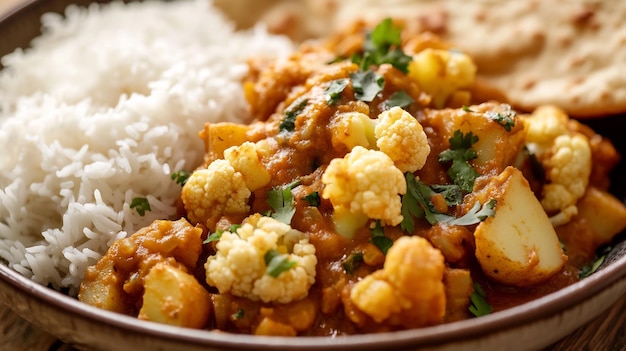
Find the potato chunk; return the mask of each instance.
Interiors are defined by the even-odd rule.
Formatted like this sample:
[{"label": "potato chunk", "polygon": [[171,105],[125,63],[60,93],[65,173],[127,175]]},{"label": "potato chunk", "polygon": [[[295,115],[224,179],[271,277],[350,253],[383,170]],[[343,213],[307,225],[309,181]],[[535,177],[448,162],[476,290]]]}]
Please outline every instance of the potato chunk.
[{"label": "potato chunk", "polygon": [[622,202],[607,192],[590,186],[587,191],[578,204],[578,212],[582,217],[586,218],[595,235],[595,242],[597,246],[611,242],[614,236],[622,231],[626,226],[626,208]]},{"label": "potato chunk", "polygon": [[143,303],[138,316],[141,319],[172,325],[194,328],[202,328],[209,318],[211,311],[211,303],[209,294],[192,275],[180,269],[164,263],[159,263],[153,267],[145,278],[144,287]]},{"label": "potato chunk", "polygon": [[475,232],[476,256],[485,274],[500,283],[521,287],[528,286],[544,281],[560,270],[565,263],[567,258],[563,252],[556,233],[548,217],[520,171],[512,167],[508,167],[499,175],[492,178],[486,187],[479,191],[484,198],[483,202],[494,198],[497,202],[495,209],[495,216],[489,217],[478,225]]}]

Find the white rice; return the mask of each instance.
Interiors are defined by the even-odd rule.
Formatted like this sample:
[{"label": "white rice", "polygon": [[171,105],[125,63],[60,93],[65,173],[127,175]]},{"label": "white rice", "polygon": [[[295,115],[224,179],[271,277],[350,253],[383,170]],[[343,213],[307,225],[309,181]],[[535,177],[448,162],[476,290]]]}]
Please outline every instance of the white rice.
[{"label": "white rice", "polygon": [[[287,39],[267,34],[264,27],[241,33],[206,0],[167,2],[150,1],[125,5],[121,3],[86,8],[68,7],[64,16],[47,14],[42,17],[43,33],[26,51],[18,50],[2,58],[5,69],[0,72],[0,235],[0,255],[12,268],[37,282],[75,294],[87,266],[95,263],[114,240],[128,235],[158,218],[167,218],[175,214],[174,204],[180,193],[180,187],[169,177],[173,172],[183,169],[191,170],[201,163],[204,149],[197,133],[207,121],[245,121],[247,114],[240,79],[247,71],[246,60],[253,55],[286,55],[293,48]],[[142,216],[128,206],[134,197],[147,197],[153,210]]]}]

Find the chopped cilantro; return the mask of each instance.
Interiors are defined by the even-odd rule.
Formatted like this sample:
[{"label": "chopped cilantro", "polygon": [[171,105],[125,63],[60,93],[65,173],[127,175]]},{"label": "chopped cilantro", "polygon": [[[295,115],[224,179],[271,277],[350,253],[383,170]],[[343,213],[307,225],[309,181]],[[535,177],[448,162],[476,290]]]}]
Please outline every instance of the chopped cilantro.
[{"label": "chopped cilantro", "polygon": [[469,107],[465,105],[463,105],[462,108],[462,110],[466,112],[471,113],[476,112],[473,110]]},{"label": "chopped cilantro", "polygon": [[283,223],[290,224],[292,218],[295,213],[294,200],[292,189],[299,185],[301,181],[297,180],[284,186],[281,186],[274,188],[268,192],[268,197],[267,201],[274,211],[270,216]]},{"label": "chopped cilantro", "polygon": [[358,269],[363,262],[363,253],[361,252],[353,252],[342,264],[342,265],[347,274],[353,274],[356,269]]},{"label": "chopped cilantro", "polygon": [[244,318],[245,314],[245,311],[241,308],[236,311],[236,312],[232,314],[232,318],[236,320],[240,320],[240,319]]},{"label": "chopped cilantro", "polygon": [[349,74],[351,80],[355,98],[361,101],[370,102],[383,90],[384,84],[384,78],[372,71],[360,71]]},{"label": "chopped cilantro", "polygon": [[484,291],[478,283],[474,283],[474,291],[470,297],[470,302],[469,310],[474,316],[478,317],[490,314],[492,311],[492,307],[486,300],[486,295]]},{"label": "chopped cilantro", "polygon": [[[203,242],[203,244],[219,241],[225,230],[219,229],[214,233],[211,233]],[[240,224],[232,224],[228,229],[228,231],[232,233],[236,233],[237,231],[241,226]]]},{"label": "chopped cilantro", "polygon": [[147,198],[143,197],[136,197],[132,199],[130,206],[131,209],[135,209],[137,213],[141,216],[145,215],[146,211],[151,211],[151,207],[149,202]]},{"label": "chopped cilantro", "polygon": [[341,96],[341,94],[350,81],[344,77],[343,79],[339,79],[331,81],[329,85],[325,91],[326,96],[326,100],[329,105],[333,105],[336,104]]},{"label": "chopped cilantro", "polygon": [[437,218],[437,221],[441,223],[447,223],[451,225],[459,225],[463,226],[472,225],[483,221],[489,217],[492,217],[496,214],[494,209],[496,204],[496,199],[492,199],[482,206],[478,201],[474,205],[466,214],[461,217],[457,218],[448,215],[442,214],[435,214],[435,218]]},{"label": "chopped cilantro", "polygon": [[402,203],[401,212],[403,216],[401,227],[405,232],[412,233],[414,230],[414,218],[424,218],[432,225],[436,223],[437,221],[434,215],[434,211],[430,202],[430,197],[434,192],[427,185],[416,179],[412,173],[408,172],[405,175],[407,186],[407,192],[402,198]]},{"label": "chopped cilantro", "polygon": [[281,132],[285,131],[290,132],[295,129],[295,120],[298,115],[302,113],[303,109],[307,106],[308,100],[305,96],[300,96],[287,107],[284,112],[284,118],[281,122],[279,126],[279,131]]},{"label": "chopped cilantro", "polygon": [[266,265],[266,274],[272,276],[270,277],[276,278],[282,273],[290,269],[296,265],[296,261],[289,261],[289,254],[282,254],[276,250],[268,250],[264,256],[264,260]]},{"label": "chopped cilantro", "polygon": [[385,101],[385,105],[387,109],[397,106],[403,108],[407,106],[408,106],[414,102],[414,99],[405,92],[401,90],[400,90],[391,95],[387,101]]},{"label": "chopped cilantro", "polygon": [[371,234],[372,236],[369,241],[381,250],[384,255],[386,255],[388,250],[393,244],[393,240],[385,236],[383,228],[379,219],[376,223],[375,227],[371,229]]},{"label": "chopped cilantro", "polygon": [[384,63],[388,63],[404,73],[408,73],[408,65],[412,57],[404,53],[401,48],[401,29],[395,26],[390,18],[386,18],[377,25],[371,32],[366,34],[363,48],[364,52],[362,56],[353,57],[353,62],[357,62],[363,70],[367,70],[371,64],[379,65]]},{"label": "chopped cilantro", "polygon": [[457,205],[461,203],[463,198],[463,194],[461,189],[458,185],[454,184],[447,184],[445,185],[431,185],[430,188],[435,192],[443,195],[445,199],[448,206],[453,206]]},{"label": "chopped cilantro", "polygon": [[510,131],[515,124],[515,120],[516,112],[510,109],[510,107],[504,111],[500,112],[490,111],[485,114],[488,118],[495,121],[505,128],[506,131]]},{"label": "chopped cilantro", "polygon": [[476,151],[471,146],[478,141],[478,137],[471,132],[464,134],[459,130],[456,130],[453,135],[449,140],[450,144],[450,149],[445,150],[439,154],[439,162],[445,163],[451,161],[452,165],[448,170],[448,174],[454,183],[460,186],[463,191],[470,192],[473,190],[474,181],[479,175],[474,168],[470,165],[468,161],[477,157]]},{"label": "chopped cilantro", "polygon": [[318,207],[320,205],[321,201],[321,199],[319,193],[316,191],[313,192],[307,195],[303,198],[310,206]]},{"label": "chopped cilantro", "polygon": [[192,173],[186,170],[180,170],[180,171],[172,173],[171,175],[171,179],[175,181],[178,185],[184,186],[186,183],[188,179],[191,174]]},{"label": "chopped cilantro", "polygon": [[607,255],[611,251],[612,247],[607,245],[600,248],[593,262],[587,265],[582,268],[579,274],[580,279],[588,277],[597,271],[602,265],[606,259]]}]

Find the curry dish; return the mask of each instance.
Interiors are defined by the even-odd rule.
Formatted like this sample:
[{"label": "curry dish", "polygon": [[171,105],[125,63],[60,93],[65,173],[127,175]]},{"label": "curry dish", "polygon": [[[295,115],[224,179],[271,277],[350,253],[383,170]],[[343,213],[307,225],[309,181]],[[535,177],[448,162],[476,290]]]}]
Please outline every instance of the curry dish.
[{"label": "curry dish", "polygon": [[599,250],[626,227],[626,207],[608,192],[609,173],[620,158],[611,143],[555,106],[543,106],[534,111],[515,111],[500,99],[502,95],[478,83],[472,58],[430,34],[401,32],[401,24],[386,19],[373,28],[361,23],[326,40],[305,43],[291,57],[272,62],[259,57],[250,60],[250,72],[243,86],[254,120],[253,124],[209,123],[199,134],[206,146],[205,163],[192,172],[175,172],[171,186],[181,186],[180,219],[157,221],[133,235],[113,243],[106,255],[86,272],[78,299],[91,305],[153,321],[194,328],[261,335],[305,335],[328,336],[389,331],[430,326],[479,316],[515,306],[565,287],[588,275]]}]

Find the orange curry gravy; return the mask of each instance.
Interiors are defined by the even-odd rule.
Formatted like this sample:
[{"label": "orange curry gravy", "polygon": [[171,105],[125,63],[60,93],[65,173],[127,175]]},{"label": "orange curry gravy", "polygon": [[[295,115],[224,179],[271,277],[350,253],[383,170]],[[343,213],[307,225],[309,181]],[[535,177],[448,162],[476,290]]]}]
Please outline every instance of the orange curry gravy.
[{"label": "orange curry gravy", "polygon": [[[140,248],[132,260],[118,244],[99,262],[100,268],[106,268],[108,279],[115,278],[120,283],[140,280],[150,266],[161,260],[174,260],[194,274],[209,293],[212,307],[204,328],[230,332],[275,335],[336,335],[377,332],[428,326],[472,317],[468,310],[474,282],[480,283],[494,312],[532,300],[560,289],[577,281],[580,268],[593,260],[596,248],[603,243],[596,240],[587,220],[579,215],[556,230],[567,249],[569,260],[561,271],[541,284],[523,288],[504,286],[485,277],[474,257],[474,225],[466,226],[429,223],[417,218],[413,233],[407,233],[398,226],[385,226],[384,235],[392,240],[408,235],[424,237],[445,256],[445,315],[435,322],[416,318],[416,313],[429,314],[428,310],[398,314],[388,320],[377,322],[354,306],[348,295],[355,283],[383,267],[385,255],[371,240],[372,219],[351,238],[337,234],[333,220],[333,205],[323,197],[319,206],[311,206],[303,197],[313,192],[323,193],[322,174],[332,159],[344,157],[350,150],[343,144],[333,145],[331,125],[335,116],[343,112],[358,111],[375,118],[387,108],[385,103],[393,93],[404,90],[414,101],[404,108],[420,122],[427,136],[431,151],[424,167],[414,175],[426,184],[451,184],[447,172],[449,166],[438,161],[438,154],[450,147],[448,139],[455,119],[466,104],[479,113],[497,110],[501,104],[494,102],[471,101],[472,87],[451,94],[442,106],[435,108],[431,97],[413,80],[390,64],[373,65],[370,69],[385,79],[384,89],[370,102],[355,100],[353,86],[349,83],[332,106],[327,101],[326,89],[330,81],[348,77],[360,68],[349,60],[333,61],[338,57],[349,57],[362,48],[364,27],[358,27],[322,43],[306,44],[289,59],[276,63],[258,59],[250,61],[251,71],[244,88],[255,122],[245,128],[245,141],[269,140],[274,152],[263,157],[262,162],[272,176],[270,183],[254,191],[250,199],[250,213],[266,213],[271,210],[267,202],[269,190],[299,180],[300,184],[293,188],[296,212],[291,223],[292,227],[308,235],[310,243],[315,246],[317,259],[315,282],[306,297],[286,304],[260,302],[219,292],[205,282],[204,261],[215,252],[215,243],[206,244],[192,254],[195,263],[179,260],[156,243],[172,243],[166,235],[177,236],[171,225],[163,227],[167,230],[154,238],[155,227],[150,233],[152,239],[135,235],[126,241],[126,246]],[[543,179],[533,173],[530,161],[519,162],[519,155],[523,154],[523,124],[517,115],[510,131],[493,141],[494,158],[474,167],[482,177],[497,175],[507,166],[517,164],[538,194]],[[608,173],[619,158],[611,144],[577,122],[571,121],[569,127],[595,138],[592,147],[594,164],[590,184],[602,190],[608,187]],[[427,33],[405,38],[403,50],[410,55],[426,48],[449,48]],[[300,97],[307,95],[307,107],[295,119],[293,133],[279,133],[279,127],[285,116],[285,110]],[[246,214],[223,216],[212,223],[191,223],[202,230],[201,239],[216,231],[242,222]],[[136,315],[141,301],[138,285],[132,285],[132,293],[123,296],[125,302],[119,312]],[[210,124],[200,134],[207,143],[206,165],[224,156],[211,149]],[[459,216],[468,210],[466,204],[448,208],[444,203],[443,210],[452,215]],[[85,282],[102,279],[103,273],[89,269]],[[468,119],[471,128],[483,129],[479,121]],[[186,248],[191,245],[179,237]],[[142,259],[147,263],[136,263]]]}]

